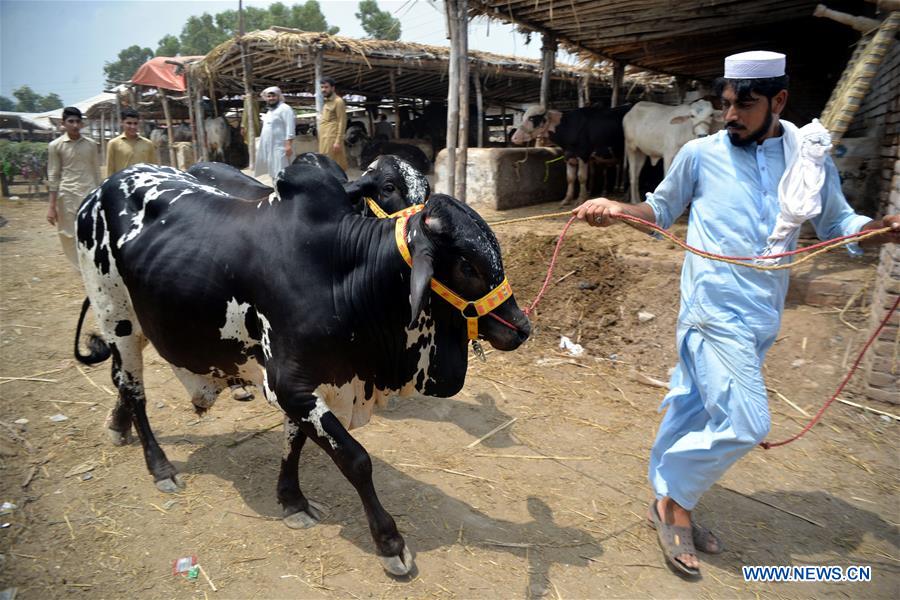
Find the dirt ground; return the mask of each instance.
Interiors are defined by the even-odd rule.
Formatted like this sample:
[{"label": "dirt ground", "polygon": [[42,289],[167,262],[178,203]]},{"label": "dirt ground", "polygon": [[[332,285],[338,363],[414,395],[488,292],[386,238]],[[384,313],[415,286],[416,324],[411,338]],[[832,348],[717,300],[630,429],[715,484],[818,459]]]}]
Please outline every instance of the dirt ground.
[{"label": "dirt ground", "polygon": [[[685,581],[668,570],[644,516],[651,495],[646,481],[647,455],[660,419],[657,409],[664,392],[647,379],[665,380],[673,365],[680,252],[623,226],[600,231],[576,225],[566,242],[550,289],[538,309],[533,337],[515,353],[490,352],[485,363],[472,359],[465,389],[456,397],[398,399],[354,434],[373,456],[376,489],[416,556],[417,575],[400,581],[386,576],[377,559],[356,493],[322,452],[308,443],[301,462],[301,484],[307,496],[326,506],[328,516],[313,530],[291,531],[280,522],[275,488],[281,445],[280,416],[261,399],[239,404],[225,391],[212,411],[199,420],[172,372],[150,348],[144,356],[149,416],[159,441],[188,484],[183,492],[168,496],[154,488],[138,444],[118,448],[108,444],[102,422],[114,399],[108,363],[89,369],[72,360],[72,342],[83,291],[79,277],[63,258],[55,232],[44,220],[46,205],[36,199],[0,200],[0,214],[9,221],[0,234],[0,500],[18,506],[0,517],[0,589],[16,587],[19,598],[617,598],[783,598],[808,597],[897,598],[900,594],[897,422],[836,403],[808,436],[785,448],[753,451],[704,496],[696,516],[722,536],[728,551],[718,556],[702,556],[704,577],[698,582]],[[791,304],[766,367],[775,440],[797,432],[807,420],[782,397],[811,413],[832,394],[862,342],[868,312]],[[521,306],[528,306],[538,290],[563,219],[498,226],[508,275]],[[745,583],[741,565],[872,565],[871,583]],[[194,554],[212,583],[172,575],[172,560]],[[485,216],[490,220],[557,211],[555,204]],[[574,359],[558,349],[561,334],[583,344],[586,354]],[[870,284],[875,271],[870,260],[858,285]],[[835,255],[830,268],[838,270],[850,260]],[[851,388],[844,397],[864,402]],[[502,424],[507,427],[471,445]],[[642,323],[639,310],[655,315]]]}]

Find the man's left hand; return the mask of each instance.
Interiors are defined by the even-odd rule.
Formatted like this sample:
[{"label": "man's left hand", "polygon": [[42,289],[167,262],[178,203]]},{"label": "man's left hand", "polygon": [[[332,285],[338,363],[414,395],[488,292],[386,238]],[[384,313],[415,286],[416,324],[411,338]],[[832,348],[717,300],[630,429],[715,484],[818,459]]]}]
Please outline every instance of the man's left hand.
[{"label": "man's left hand", "polygon": [[865,246],[886,243],[900,243],[900,214],[888,215],[879,220],[873,220],[863,227],[863,230],[874,230],[886,227],[891,227],[891,231],[885,233],[859,242],[861,246]]},{"label": "man's left hand", "polygon": [[335,151],[339,151],[342,147],[341,143],[339,142],[335,142],[333,146],[333,150]]}]

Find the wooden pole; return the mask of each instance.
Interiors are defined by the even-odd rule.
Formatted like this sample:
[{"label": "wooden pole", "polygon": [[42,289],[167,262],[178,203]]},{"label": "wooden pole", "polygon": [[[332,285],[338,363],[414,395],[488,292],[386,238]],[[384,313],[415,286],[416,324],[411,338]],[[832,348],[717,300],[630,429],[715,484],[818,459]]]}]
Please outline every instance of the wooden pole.
[{"label": "wooden pole", "polygon": [[878,27],[882,23],[879,20],[861,16],[855,16],[839,11],[828,9],[824,4],[818,4],[814,11],[813,16],[830,19],[850,27],[861,33],[865,33]]},{"label": "wooden pole", "polygon": [[458,37],[457,0],[446,0],[445,5],[447,16],[448,35],[450,39],[450,46],[448,66],[448,98],[446,146],[447,158],[447,185],[444,192],[451,195],[455,192],[455,170],[459,117],[459,89],[458,54],[457,49],[459,42]]},{"label": "wooden pole", "polygon": [[548,33],[544,33],[542,36],[543,43],[542,48],[542,66],[540,96],[540,104],[549,110],[551,101],[550,94],[550,89],[552,73],[555,66],[555,60],[557,48],[556,40]]},{"label": "wooden pole", "polygon": [[389,74],[390,91],[393,101],[396,124],[393,132],[394,134],[394,138],[398,138],[399,134],[401,119],[399,107],[399,101],[396,92],[396,84],[395,73],[392,69]]},{"label": "wooden pole", "polygon": [[455,166],[456,171],[455,178],[456,191],[455,196],[461,202],[466,203],[466,180],[469,121],[469,76],[468,53],[468,0],[457,0],[457,34],[458,42],[457,51],[459,90],[458,100],[459,106],[459,131],[458,138],[459,152]]},{"label": "wooden pole", "polygon": [[485,143],[484,130],[485,118],[484,114],[483,95],[481,81],[479,72],[475,70],[473,77],[474,88],[475,86],[478,130],[478,137],[476,147],[483,147]]},{"label": "wooden pole", "polygon": [[189,119],[191,123],[191,137],[193,153],[194,158],[199,157],[199,151],[197,133],[198,128],[203,125],[196,122],[193,105],[193,98],[190,80],[187,72],[185,70],[185,80],[186,86],[187,102],[189,113]]},{"label": "wooden pole", "polygon": [[[106,165],[106,154],[107,150],[105,140],[105,113],[101,111],[100,120],[100,128],[99,137],[101,156],[101,164]],[[111,174],[107,173],[106,175],[107,177]]]},{"label": "wooden pole", "polygon": [[622,91],[624,76],[625,64],[623,61],[615,60],[613,66],[613,79],[612,90],[611,107],[616,107],[623,103]]},{"label": "wooden pole", "polygon": [[218,117],[218,110],[217,103],[213,81],[210,76],[208,83],[208,96],[210,100],[212,107],[213,117]]},{"label": "wooden pole", "polygon": [[170,111],[167,97],[164,90],[157,86],[157,90],[161,100],[167,127],[167,135],[170,166],[177,167],[175,155],[174,142],[174,134]]},{"label": "wooden pole", "polygon": [[198,124],[197,130],[198,142],[200,149],[199,155],[204,162],[209,161],[208,148],[206,143],[205,128],[203,125],[205,121],[204,109],[203,107],[202,94],[200,90],[200,86],[195,86],[195,92],[196,96],[195,103],[195,114]]},{"label": "wooden pole", "polygon": [[505,104],[501,104],[501,117],[503,125],[504,143],[505,145],[508,141],[508,128],[507,119],[506,108]]},{"label": "wooden pole", "polygon": [[121,122],[121,105],[118,92],[114,88],[115,110],[115,114],[116,134],[122,133]]},{"label": "wooden pole", "polygon": [[321,125],[321,117],[324,106],[324,98],[321,90],[321,86],[323,74],[323,59],[320,51],[316,51],[314,57],[314,91],[317,117],[316,115],[317,136]]},{"label": "wooden pole", "polygon": [[244,27],[244,16],[242,4],[242,0],[239,0],[239,31],[244,90],[245,95],[243,112],[245,116],[250,169],[255,169],[255,151],[256,125],[255,112],[253,108],[254,101],[252,83],[252,67],[249,59],[248,52],[243,36],[245,32]]}]

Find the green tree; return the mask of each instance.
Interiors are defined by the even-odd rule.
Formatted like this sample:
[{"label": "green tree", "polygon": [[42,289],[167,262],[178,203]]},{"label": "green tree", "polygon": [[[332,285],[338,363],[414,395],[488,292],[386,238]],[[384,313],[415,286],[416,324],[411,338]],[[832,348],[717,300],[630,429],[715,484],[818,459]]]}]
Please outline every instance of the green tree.
[{"label": "green tree", "polygon": [[228,33],[217,27],[213,16],[208,13],[204,13],[200,16],[190,16],[184,26],[180,35],[181,51],[182,55],[204,55],[217,46],[231,37]]},{"label": "green tree", "polygon": [[16,106],[15,102],[11,99],[5,96],[0,96],[0,110],[5,111],[14,111]]},{"label": "green tree", "polygon": [[113,84],[130,80],[139,67],[154,56],[153,51],[149,48],[133,45],[123,50],[119,53],[116,61],[104,63],[104,74],[109,84]]},{"label": "green tree", "polygon": [[38,110],[42,112],[54,110],[58,108],[62,108],[64,104],[61,98],[55,93],[51,93],[41,98],[38,104]]},{"label": "green tree", "polygon": [[168,34],[159,40],[157,50],[156,48],[155,56],[171,57],[177,56],[180,52],[180,42],[179,38],[170,34]]},{"label": "green tree", "polygon": [[399,39],[401,34],[401,25],[399,20],[391,15],[390,12],[380,10],[376,0],[362,0],[359,4],[359,11],[354,15],[360,20],[362,27],[369,37],[374,39],[389,40],[395,41]]},{"label": "green tree", "polygon": [[306,31],[317,32],[324,32],[335,36],[339,31],[339,27],[333,26],[329,26],[317,0],[308,0],[303,4],[295,4],[290,7],[290,17],[288,22],[284,24],[280,23],[273,23],[273,25],[282,25]]},{"label": "green tree", "polygon": [[15,110],[21,112],[40,112],[39,108],[42,96],[33,90],[28,85],[24,85],[11,92],[17,101]]}]

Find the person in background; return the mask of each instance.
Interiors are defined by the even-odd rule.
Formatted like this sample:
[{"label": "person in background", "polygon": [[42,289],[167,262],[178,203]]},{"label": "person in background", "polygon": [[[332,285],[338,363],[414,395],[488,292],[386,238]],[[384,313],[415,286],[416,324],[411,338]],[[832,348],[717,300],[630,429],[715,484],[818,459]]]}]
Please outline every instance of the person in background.
[{"label": "person in background", "polygon": [[107,147],[106,173],[107,177],[131,165],[142,163],[156,163],[156,152],[150,140],[138,134],[140,123],[140,115],[135,109],[128,107],[121,111],[122,134],[110,140]]},{"label": "person in background", "polygon": [[75,239],[75,220],[77,211],[84,198],[101,183],[99,168],[98,144],[80,133],[84,123],[81,111],[76,107],[65,107],[62,114],[64,134],[52,141],[48,147],[48,174],[49,204],[46,221],[57,227],[60,241],[66,258],[79,270]]},{"label": "person in background", "polygon": [[266,173],[270,176],[273,182],[280,171],[290,164],[293,153],[292,141],[295,136],[295,115],[292,108],[284,102],[283,94],[278,87],[273,86],[263,90],[262,97],[265,101],[268,109],[266,113],[262,115],[263,125],[257,142],[254,172],[256,176]]},{"label": "person in background", "polygon": [[374,139],[382,139],[386,141],[393,138],[393,130],[392,123],[387,120],[387,115],[381,113],[378,121],[375,126]]},{"label": "person in background", "polygon": [[323,77],[320,88],[325,100],[320,118],[320,126],[318,131],[319,141],[319,153],[327,155],[337,162],[343,170],[348,171],[348,165],[344,148],[344,139],[347,123],[345,103],[335,90],[335,80],[330,77]]},{"label": "person in background", "polygon": [[[900,214],[874,220],[854,212],[842,194],[840,177],[829,154],[830,135],[817,121],[800,128],[781,118],[789,96],[784,54],[757,50],[726,57],[724,76],[716,82],[716,92],[722,99],[726,128],[713,135],[688,142],[676,156],[662,183],[640,204],[627,204],[603,198],[588,200],[572,212],[592,226],[608,226],[620,215],[635,216],[667,229],[691,206],[686,243],[708,252],[736,256],[761,256],[795,249],[800,225],[808,218],[821,240],[888,227],[887,232],[848,247],[855,254],[861,246],[900,242]],[[656,497],[647,509],[665,557],[674,568],[693,578],[700,574],[697,550],[717,555],[724,547],[717,536],[697,523],[692,514],[702,495],[737,461],[765,439],[770,429],[768,398],[761,366],[779,331],[789,279],[789,270],[760,270],[708,259],[688,252],[685,257],[681,280],[681,303],[676,334],[679,359],[660,409],[668,407],[649,455],[649,480]]]}]

